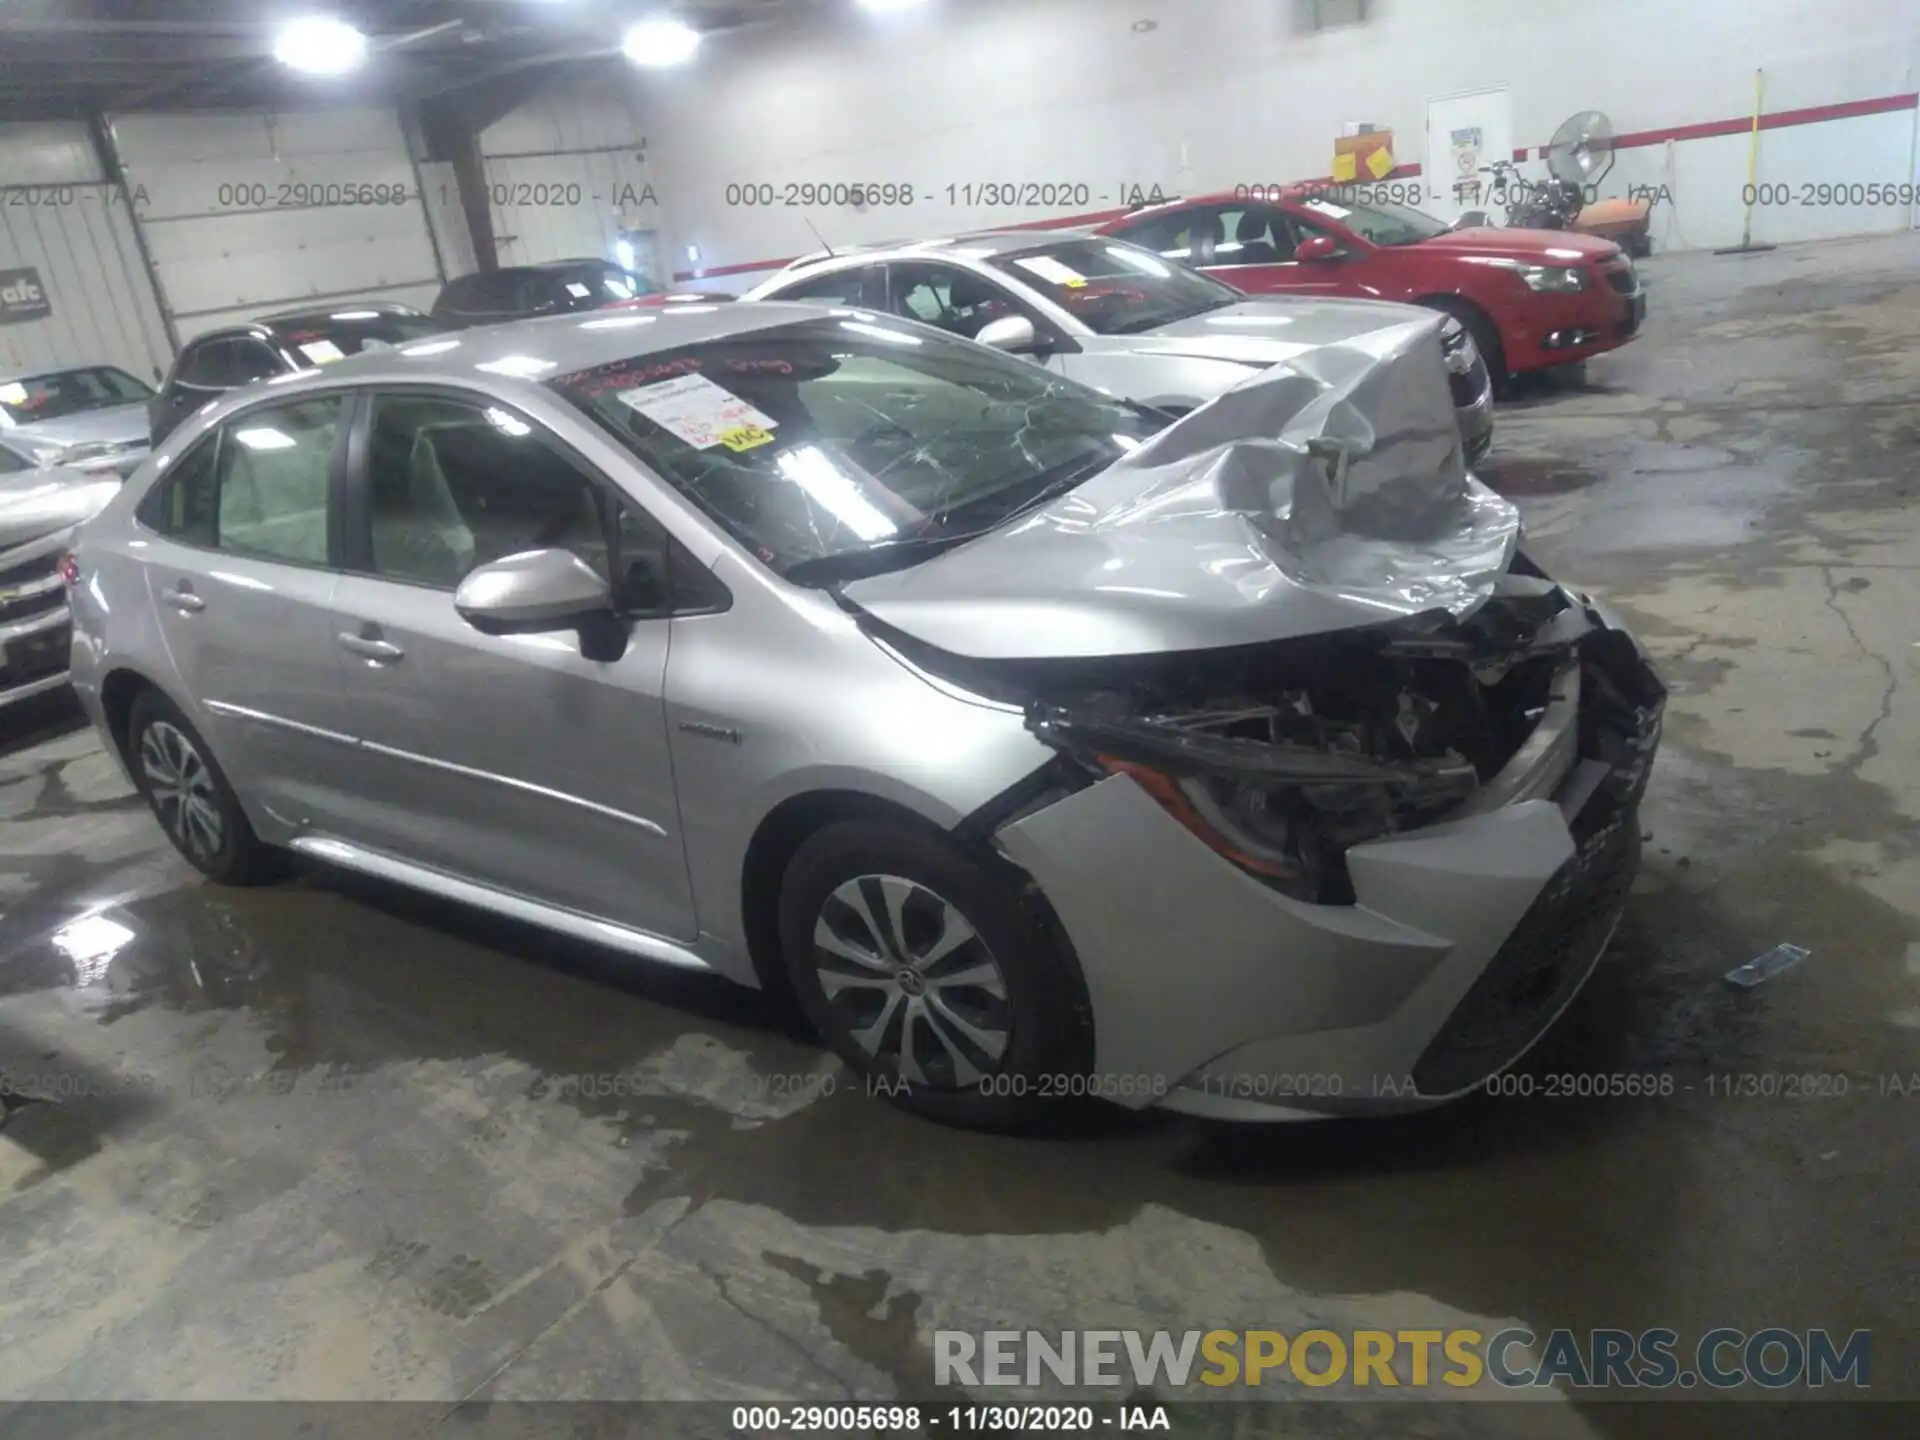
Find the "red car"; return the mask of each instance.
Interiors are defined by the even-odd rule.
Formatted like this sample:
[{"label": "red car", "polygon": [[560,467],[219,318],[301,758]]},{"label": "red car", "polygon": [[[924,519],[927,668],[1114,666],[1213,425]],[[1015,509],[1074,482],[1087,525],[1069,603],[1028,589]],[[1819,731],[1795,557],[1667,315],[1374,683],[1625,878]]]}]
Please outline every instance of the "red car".
[{"label": "red car", "polygon": [[1632,261],[1612,242],[1570,232],[1499,228],[1450,229],[1446,223],[1403,205],[1366,196],[1366,187],[1309,186],[1252,187],[1140,209],[1099,229],[1200,269],[1246,292],[1336,295],[1414,303],[1454,314],[1467,326],[1496,378],[1579,362],[1632,340],[1645,316],[1645,298]]}]

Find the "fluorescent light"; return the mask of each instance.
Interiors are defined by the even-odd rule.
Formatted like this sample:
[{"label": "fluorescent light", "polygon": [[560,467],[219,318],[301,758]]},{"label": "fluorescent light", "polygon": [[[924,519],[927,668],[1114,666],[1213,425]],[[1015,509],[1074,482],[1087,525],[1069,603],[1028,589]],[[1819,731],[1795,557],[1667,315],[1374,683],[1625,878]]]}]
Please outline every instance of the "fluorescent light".
[{"label": "fluorescent light", "polygon": [[815,446],[807,445],[778,457],[777,465],[781,472],[833,515],[835,519],[862,540],[873,542],[897,534],[898,526],[863,495],[854,481],[839,470],[825,454]]},{"label": "fluorescent light", "polygon": [[527,378],[537,376],[556,368],[557,362],[521,355],[508,355],[497,360],[480,364],[475,367],[482,371],[506,376]]},{"label": "fluorescent light", "polygon": [[364,64],[367,52],[367,37],[360,31],[336,18],[315,16],[291,20],[275,35],[273,56],[288,68],[311,75],[330,76],[348,73]]},{"label": "fluorescent light", "polygon": [[237,429],[233,433],[234,437],[251,451],[274,451],[295,448],[297,442],[281,430],[269,426]]},{"label": "fluorescent light", "polygon": [[352,310],[333,313],[329,318],[336,321],[374,320],[381,318],[381,312],[372,310]]},{"label": "fluorescent light", "polygon": [[623,54],[635,64],[650,68],[662,68],[680,65],[690,60],[698,49],[701,37],[700,33],[675,20],[664,19],[640,22],[630,27],[623,36],[621,46]]}]

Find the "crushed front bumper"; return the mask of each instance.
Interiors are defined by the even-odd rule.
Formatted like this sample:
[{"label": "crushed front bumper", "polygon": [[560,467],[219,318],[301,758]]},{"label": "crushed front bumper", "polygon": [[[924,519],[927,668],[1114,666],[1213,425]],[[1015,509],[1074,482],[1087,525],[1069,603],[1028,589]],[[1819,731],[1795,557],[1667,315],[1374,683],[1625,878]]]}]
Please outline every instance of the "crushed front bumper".
[{"label": "crushed front bumper", "polygon": [[996,838],[1045,893],[1080,961],[1093,1013],[1101,1091],[1125,1103],[1230,1119],[1279,1120],[1421,1109],[1472,1090],[1514,1062],[1547,1030],[1591,974],[1620,916],[1639,858],[1638,808],[1659,739],[1664,695],[1637,644],[1597,606],[1584,606],[1589,629],[1576,648],[1577,660],[1525,746],[1457,813],[1435,825],[1355,846],[1346,853],[1356,904],[1316,906],[1267,888],[1206,848],[1126,775],[1114,775],[1007,824]]}]

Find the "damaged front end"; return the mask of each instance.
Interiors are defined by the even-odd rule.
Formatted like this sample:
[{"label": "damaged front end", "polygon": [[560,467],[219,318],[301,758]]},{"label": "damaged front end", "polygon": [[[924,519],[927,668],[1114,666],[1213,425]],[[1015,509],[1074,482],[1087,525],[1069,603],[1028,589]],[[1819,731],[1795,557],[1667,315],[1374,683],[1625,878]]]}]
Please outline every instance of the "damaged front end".
[{"label": "damaged front end", "polygon": [[1036,674],[1025,706],[1028,728],[1090,778],[1125,773],[1199,840],[1254,878],[1298,900],[1351,905],[1355,897],[1345,858],[1350,847],[1532,798],[1561,802],[1571,824],[1608,780],[1616,801],[1637,801],[1657,738],[1664,692],[1632,640],[1579,598],[1537,574],[1521,558],[1486,603],[1463,621],[1441,613],[1374,628],[1220,651],[1149,657]]}]

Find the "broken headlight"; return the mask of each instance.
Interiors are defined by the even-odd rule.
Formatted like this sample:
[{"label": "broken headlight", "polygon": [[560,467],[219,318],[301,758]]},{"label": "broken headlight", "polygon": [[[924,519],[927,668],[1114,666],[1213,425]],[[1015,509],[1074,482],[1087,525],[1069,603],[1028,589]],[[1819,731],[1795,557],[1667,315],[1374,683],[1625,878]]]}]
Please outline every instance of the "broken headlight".
[{"label": "broken headlight", "polygon": [[1093,718],[1041,707],[1029,717],[1034,734],[1104,772],[1127,775],[1197,839],[1247,873],[1298,899],[1322,903],[1349,899],[1341,856],[1353,844],[1433,820],[1474,792],[1479,780],[1472,764],[1456,754],[1423,759],[1379,759],[1368,753],[1357,727],[1313,725],[1317,744],[1290,737],[1302,717],[1279,707],[1259,706],[1143,718]]}]

